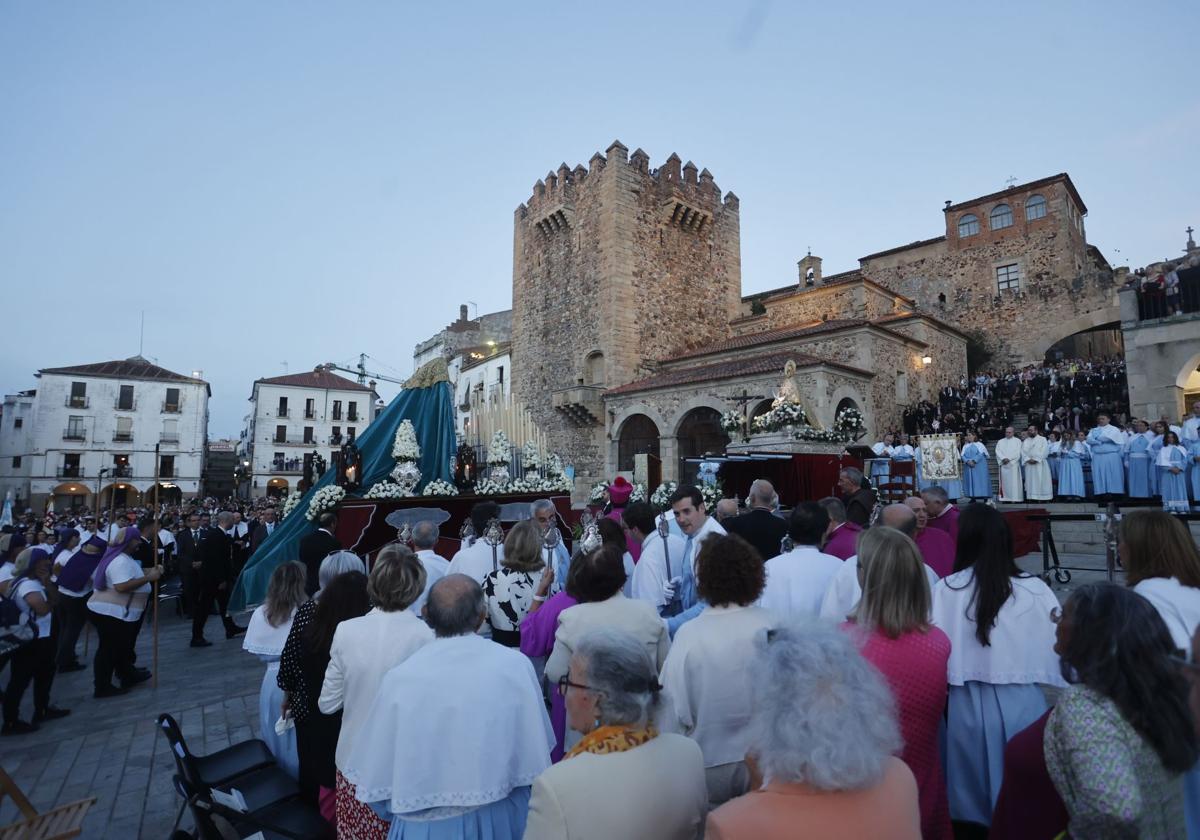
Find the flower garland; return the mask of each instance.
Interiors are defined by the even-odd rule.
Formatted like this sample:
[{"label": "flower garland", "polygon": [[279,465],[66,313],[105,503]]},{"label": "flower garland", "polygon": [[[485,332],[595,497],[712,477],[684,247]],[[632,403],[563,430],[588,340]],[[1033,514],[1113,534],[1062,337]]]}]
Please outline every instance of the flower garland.
[{"label": "flower garland", "polygon": [[651,502],[654,507],[661,511],[666,510],[669,506],[669,499],[673,495],[677,488],[677,482],[672,481],[668,481],[660,484],[655,490],[651,497]]},{"label": "flower garland", "polygon": [[743,418],[742,414],[736,410],[727,410],[721,416],[720,421],[720,425],[723,431],[730,434],[742,431]]},{"label": "flower garland", "polygon": [[604,482],[599,482],[592,487],[589,493],[589,504],[603,504],[605,500],[604,496],[609,486]]},{"label": "flower garland", "polygon": [[453,496],[458,495],[458,488],[453,484],[447,481],[440,479],[435,479],[426,484],[421,495],[428,496]]},{"label": "flower garland", "polygon": [[366,499],[393,499],[408,498],[403,489],[399,484],[385,480],[375,483],[362,497]]},{"label": "flower garland", "polygon": [[485,496],[500,495],[509,492],[506,488],[502,486],[497,482],[489,478],[484,478],[476,483],[475,488],[476,495]]},{"label": "flower garland", "polygon": [[404,419],[396,430],[391,456],[398,462],[417,461],[421,458],[421,451],[417,441],[415,430],[411,420]]},{"label": "flower garland", "polygon": [[507,466],[511,461],[511,452],[512,446],[507,436],[503,430],[497,430],[493,436],[488,449],[487,458],[488,464],[494,466]]},{"label": "flower garland", "polygon": [[522,452],[522,464],[523,468],[526,472],[539,469],[541,465],[541,454],[535,442],[531,440],[525,443]]},{"label": "flower garland", "polygon": [[286,519],[298,506],[303,494],[298,490],[291,490],[282,507],[281,520]]},{"label": "flower garland", "polygon": [[345,491],[342,487],[335,485],[329,485],[317,491],[310,501],[306,516],[309,521],[315,521],[324,511],[335,509],[345,497]]}]

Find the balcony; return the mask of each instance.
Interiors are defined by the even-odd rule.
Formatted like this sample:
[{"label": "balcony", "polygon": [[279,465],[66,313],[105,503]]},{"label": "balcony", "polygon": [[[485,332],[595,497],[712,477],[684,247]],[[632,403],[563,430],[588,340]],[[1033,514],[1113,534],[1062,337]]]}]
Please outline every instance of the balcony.
[{"label": "balcony", "polygon": [[288,418],[290,415],[289,408],[282,406],[277,409],[276,413],[276,417],[281,418]]},{"label": "balcony", "polygon": [[114,402],[114,410],[130,412],[136,411],[137,404],[137,400],[127,401],[123,401],[119,399]]},{"label": "balcony", "polygon": [[580,385],[575,387],[563,389],[552,392],[552,407],[564,415],[575,426],[586,426],[601,425],[604,412],[602,396],[606,386],[590,386]]},{"label": "balcony", "polygon": [[62,439],[66,441],[86,441],[86,433],[84,429],[80,428],[68,428],[63,431]]},{"label": "balcony", "polygon": [[309,420],[316,420],[316,414],[315,410],[308,410],[306,409],[304,413],[304,419]]},{"label": "balcony", "polygon": [[339,446],[346,442],[346,437],[340,434],[335,435],[331,435],[328,440],[330,445],[335,446]]},{"label": "balcony", "polygon": [[331,417],[333,421],[341,421],[343,418],[343,413],[339,410],[335,410],[331,413]]},{"label": "balcony", "polygon": [[355,412],[348,412],[347,417],[347,422],[358,422],[360,416]]},{"label": "balcony", "polygon": [[172,479],[176,477],[174,468],[160,465],[159,474],[159,479]]},{"label": "balcony", "polygon": [[114,433],[112,438],[113,442],[133,442],[133,432],[125,432],[119,431]]},{"label": "balcony", "polygon": [[68,396],[65,401],[65,407],[72,408],[85,409],[89,407],[90,401],[88,397],[84,396]]},{"label": "balcony", "polygon": [[56,475],[59,478],[73,478],[77,479],[86,477],[86,472],[80,465],[64,465],[57,468]]},{"label": "balcony", "polygon": [[317,445],[315,440],[305,440],[301,437],[293,436],[287,436],[283,437],[277,436],[273,436],[268,442],[277,445],[302,446],[307,446],[311,447]]},{"label": "balcony", "polygon": [[180,405],[176,403],[168,403],[164,402],[162,406],[162,413],[167,413],[176,414],[181,413]]},{"label": "balcony", "polygon": [[133,478],[133,470],[131,466],[127,465],[115,465],[110,471],[112,476],[116,478]]},{"label": "balcony", "polygon": [[282,462],[278,461],[271,463],[270,470],[270,474],[301,474],[303,471],[303,461],[300,459],[292,459]]},{"label": "balcony", "polygon": [[177,444],[180,438],[178,432],[162,432],[160,435],[160,442],[167,443]]}]

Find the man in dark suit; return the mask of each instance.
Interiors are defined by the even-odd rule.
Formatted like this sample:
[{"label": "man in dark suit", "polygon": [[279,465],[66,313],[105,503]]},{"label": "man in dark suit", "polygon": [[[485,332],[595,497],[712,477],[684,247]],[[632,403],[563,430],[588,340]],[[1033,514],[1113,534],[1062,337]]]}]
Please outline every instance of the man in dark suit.
[{"label": "man in dark suit", "polygon": [[861,471],[856,468],[848,467],[840,471],[838,481],[838,487],[842,494],[842,498],[846,511],[846,520],[865,528],[870,524],[870,519],[874,509],[876,498],[875,492],[867,483]]},{"label": "man in dark suit", "polygon": [[756,548],[764,561],[781,554],[781,542],[788,532],[788,522],[774,514],[777,498],[772,484],[764,479],[757,479],[752,483],[747,499],[748,512],[725,520],[721,523],[728,533],[737,534]]},{"label": "man in dark suit", "polygon": [[276,511],[274,507],[268,507],[261,512],[261,521],[251,533],[250,549],[251,557],[257,551],[259,546],[271,535],[277,526],[276,519]]},{"label": "man in dark suit", "polygon": [[302,538],[299,545],[299,559],[305,565],[307,572],[306,593],[311,596],[319,589],[319,568],[322,561],[330,553],[343,548],[333,532],[336,528],[337,518],[335,513],[328,511],[321,514],[318,520],[318,530]]},{"label": "man in dark suit", "polygon": [[203,632],[214,599],[226,630],[226,638],[231,639],[245,631],[238,627],[227,614],[227,607],[234,578],[234,542],[232,534],[234,519],[232,512],[222,511],[217,515],[217,525],[203,534],[196,555],[200,563],[199,582],[200,595],[193,614],[192,647],[204,647],[212,644],[204,638]]},{"label": "man in dark suit", "polygon": [[197,552],[203,532],[200,526],[200,515],[193,510],[188,515],[182,529],[176,534],[177,556],[182,588],[182,607],[185,615],[191,616],[199,596],[198,576],[200,569],[200,563]]}]

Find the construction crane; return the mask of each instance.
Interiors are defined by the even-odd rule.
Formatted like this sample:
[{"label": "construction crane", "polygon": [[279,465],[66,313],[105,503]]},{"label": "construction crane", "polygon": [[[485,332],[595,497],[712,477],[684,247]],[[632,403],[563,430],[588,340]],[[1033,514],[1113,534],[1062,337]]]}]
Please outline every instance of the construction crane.
[{"label": "construction crane", "polygon": [[360,385],[365,385],[369,376],[372,380],[389,382],[401,385],[406,381],[366,370],[367,353],[360,353],[358,366],[353,369],[329,362],[319,366],[325,371],[341,371],[355,375]]}]

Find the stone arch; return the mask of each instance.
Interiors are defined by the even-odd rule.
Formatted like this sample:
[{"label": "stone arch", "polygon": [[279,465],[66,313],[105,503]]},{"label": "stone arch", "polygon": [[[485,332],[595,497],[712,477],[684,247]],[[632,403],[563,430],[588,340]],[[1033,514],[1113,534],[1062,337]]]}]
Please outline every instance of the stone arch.
[{"label": "stone arch", "polygon": [[1023,361],[1027,364],[1041,362],[1049,349],[1062,340],[1078,333],[1111,324],[1119,326],[1120,318],[1119,306],[1114,305],[1090,312],[1064,322],[1054,322],[1047,324],[1037,337],[1032,347],[1031,357]]},{"label": "stone arch", "polygon": [[[681,426],[686,415],[695,409],[703,407],[712,408],[718,415],[729,409],[729,405],[718,397],[710,395],[697,395],[683,401],[675,411],[673,424],[670,425],[672,437],[677,437]],[[664,424],[660,424],[660,429],[664,428]]]},{"label": "stone arch", "polygon": [[285,498],[289,492],[289,485],[287,479],[281,478],[272,478],[267,481],[266,490],[267,497],[276,497]]},{"label": "stone arch", "polygon": [[1200,368],[1200,353],[1196,353],[1188,360],[1182,366],[1176,378],[1175,385],[1181,389],[1185,388],[1190,377],[1194,373]]},{"label": "stone arch", "polygon": [[[834,390],[828,404],[834,407],[832,414],[825,423],[826,428],[832,428],[837,416],[837,412],[846,401],[850,401],[862,413],[865,426],[868,434],[873,427],[874,419],[870,404],[858,389],[847,385],[843,385]],[[826,418],[819,418],[824,422]]]},{"label": "stone arch", "polygon": [[773,406],[774,400],[772,399],[764,399],[755,405],[755,406],[751,411],[749,416],[751,421],[755,418],[763,415],[770,411]]},{"label": "stone arch", "polygon": [[635,413],[627,417],[621,425],[617,439],[618,444],[617,471],[634,471],[634,455],[645,453],[660,457],[660,428],[651,417],[643,413]]},{"label": "stone arch", "polygon": [[585,359],[583,372],[585,385],[602,385],[606,384],[606,367],[604,354],[601,351],[597,350],[588,354]]},{"label": "stone arch", "polygon": [[730,441],[729,437],[720,427],[721,409],[710,405],[699,405],[681,414],[675,433],[678,443],[678,454],[680,458],[694,457],[710,452],[723,452]]},{"label": "stone arch", "polygon": [[55,486],[51,492],[51,498],[53,499],[56,511],[81,509],[89,506],[88,500],[92,492],[86,483],[68,481]]},{"label": "stone arch", "polygon": [[100,497],[101,507],[124,507],[140,504],[143,495],[133,482],[118,480],[107,485],[101,490]]}]

